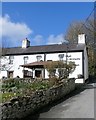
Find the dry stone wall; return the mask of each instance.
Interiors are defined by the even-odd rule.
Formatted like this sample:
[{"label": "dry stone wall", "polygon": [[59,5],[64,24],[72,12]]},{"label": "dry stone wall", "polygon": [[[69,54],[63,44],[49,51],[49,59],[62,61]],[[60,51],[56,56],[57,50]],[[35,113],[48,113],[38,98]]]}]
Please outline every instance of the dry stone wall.
[{"label": "dry stone wall", "polygon": [[11,100],[9,101],[11,102],[7,102],[5,103],[1,106],[2,110],[2,120],[9,119],[13,119],[11,120],[18,119],[25,117],[30,114],[33,113],[42,107],[54,101],[55,100],[59,99],[61,98],[75,89],[75,81],[74,79],[70,79],[65,83],[63,83],[58,86],[55,86],[49,89],[45,90],[40,90],[35,92],[31,95],[30,96],[22,97],[15,98]]}]

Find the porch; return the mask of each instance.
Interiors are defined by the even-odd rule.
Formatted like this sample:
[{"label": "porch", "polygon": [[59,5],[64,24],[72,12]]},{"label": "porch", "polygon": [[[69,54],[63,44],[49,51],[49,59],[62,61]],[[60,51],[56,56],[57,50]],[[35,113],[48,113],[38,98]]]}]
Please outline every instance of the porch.
[{"label": "porch", "polygon": [[[45,70],[44,66],[47,62],[48,64],[48,61],[41,61],[39,62],[33,62],[28,64],[20,65],[24,68],[23,73],[23,77],[25,78],[27,77],[32,78],[36,78],[34,79],[38,78],[45,79]],[[31,69],[32,73],[31,71],[31,76],[27,73],[30,71],[26,70],[26,68]]]}]

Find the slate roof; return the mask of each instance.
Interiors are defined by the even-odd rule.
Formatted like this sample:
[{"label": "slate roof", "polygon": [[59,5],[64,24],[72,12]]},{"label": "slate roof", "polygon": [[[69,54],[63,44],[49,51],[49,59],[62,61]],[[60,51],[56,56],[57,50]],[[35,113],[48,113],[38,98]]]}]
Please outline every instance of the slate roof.
[{"label": "slate roof", "polygon": [[60,52],[64,52],[69,51],[67,52],[74,51],[83,51],[85,47],[85,45],[83,44],[67,44],[69,45],[63,44],[56,44],[52,45],[48,45],[36,46],[31,46],[27,48],[17,47],[11,48],[7,48],[3,50],[3,53],[5,53],[5,55],[17,55],[32,54],[38,54],[49,53]]}]

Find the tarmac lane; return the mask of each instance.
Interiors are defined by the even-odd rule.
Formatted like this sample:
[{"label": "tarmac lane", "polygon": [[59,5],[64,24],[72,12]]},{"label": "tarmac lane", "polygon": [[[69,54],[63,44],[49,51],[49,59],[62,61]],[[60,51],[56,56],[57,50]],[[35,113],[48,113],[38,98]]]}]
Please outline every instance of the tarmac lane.
[{"label": "tarmac lane", "polygon": [[[95,101],[96,93],[96,83],[89,83],[91,84],[87,84],[81,88],[74,91],[63,99],[59,100],[58,102],[54,102],[54,103],[46,107],[45,107],[40,111],[34,115],[30,116],[26,119],[35,120],[58,120],[62,118],[65,120],[67,120],[71,118],[73,120],[72,118],[76,119],[77,120],[81,119],[82,117],[82,120],[84,119],[88,120],[88,119],[92,120],[96,120],[94,119],[96,111],[95,110],[95,103],[96,99]],[[65,118],[67,119],[64,119]]]},{"label": "tarmac lane", "polygon": [[[67,99],[61,103],[55,106],[54,106],[48,111],[40,114],[39,118],[94,118],[94,88],[92,87],[88,87],[90,88],[87,88],[83,91],[76,95],[71,97],[68,99]],[[93,84],[92,85],[93,87]]]}]

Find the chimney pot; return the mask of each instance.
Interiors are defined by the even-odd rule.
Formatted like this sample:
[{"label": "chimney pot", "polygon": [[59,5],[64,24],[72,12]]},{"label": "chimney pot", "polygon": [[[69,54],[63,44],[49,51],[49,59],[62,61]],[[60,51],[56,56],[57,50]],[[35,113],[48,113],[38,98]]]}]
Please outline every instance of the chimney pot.
[{"label": "chimney pot", "polygon": [[78,37],[78,44],[85,44],[86,43],[85,36],[86,38],[85,34],[79,34]]},{"label": "chimney pot", "polygon": [[30,46],[30,42],[27,38],[23,40],[22,43],[22,48],[26,48]]}]

